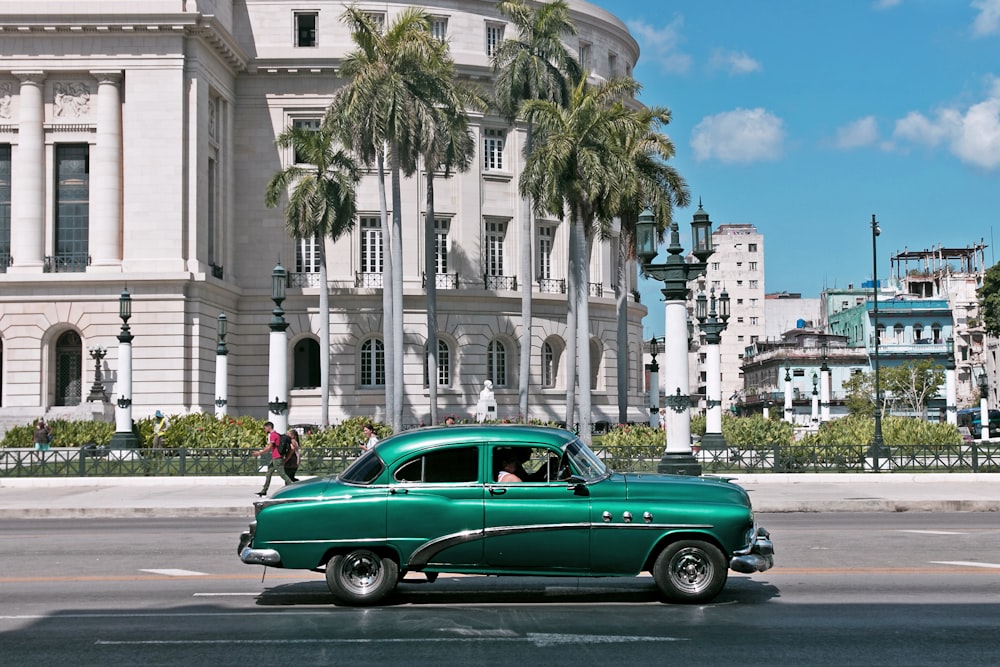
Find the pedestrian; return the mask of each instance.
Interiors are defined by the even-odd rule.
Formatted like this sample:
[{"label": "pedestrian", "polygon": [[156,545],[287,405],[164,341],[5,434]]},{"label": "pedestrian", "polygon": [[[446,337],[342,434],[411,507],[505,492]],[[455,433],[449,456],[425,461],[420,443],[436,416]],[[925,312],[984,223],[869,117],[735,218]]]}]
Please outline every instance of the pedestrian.
[{"label": "pedestrian", "polygon": [[280,439],[280,435],[274,429],[273,422],[269,421],[264,424],[265,432],[267,436],[267,445],[260,450],[253,452],[252,456],[261,456],[269,453],[267,473],[263,487],[257,494],[259,496],[266,496],[269,487],[272,475],[276,473],[283,479],[286,484],[290,484],[293,482],[286,473],[284,467],[284,459],[279,451]]},{"label": "pedestrian", "polygon": [[289,452],[284,460],[284,470],[292,482],[297,482],[296,474],[300,464],[300,437],[296,429],[291,429],[287,434],[291,441]]},{"label": "pedestrian", "polygon": [[455,424],[455,419],[454,415],[449,415],[445,418],[445,422],[444,422],[446,426],[451,426]]},{"label": "pedestrian", "polygon": [[169,425],[169,421],[165,415],[158,409],[155,413],[153,425],[153,449],[162,449],[164,445],[164,435]]},{"label": "pedestrian", "polygon": [[379,438],[375,433],[373,424],[367,423],[363,425],[364,440],[361,445],[362,453],[371,450],[379,442]]},{"label": "pedestrian", "polygon": [[36,423],[33,434],[34,450],[48,450],[50,446],[52,438],[52,429],[43,418],[39,418]]}]

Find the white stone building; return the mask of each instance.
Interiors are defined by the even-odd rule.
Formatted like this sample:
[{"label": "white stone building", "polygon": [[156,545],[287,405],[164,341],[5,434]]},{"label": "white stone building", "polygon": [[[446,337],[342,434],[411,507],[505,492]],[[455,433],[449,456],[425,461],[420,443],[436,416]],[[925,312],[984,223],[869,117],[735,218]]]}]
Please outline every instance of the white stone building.
[{"label": "white stone building", "polygon": [[[361,415],[385,420],[380,355],[382,320],[379,207],[374,174],[367,173],[359,190],[360,220],[349,236],[329,245],[330,313],[319,314],[313,242],[286,236],[281,211],[263,206],[265,182],[295,156],[275,148],[274,139],[287,125],[316,121],[342,82],[336,68],[353,46],[341,17],[347,3],[324,0],[0,0],[0,427],[44,414],[54,416],[84,413],[95,370],[88,349],[104,346],[103,381],[114,402],[117,367],[118,295],[126,285],[133,299],[134,416],[214,410],[216,325],[219,312],[228,315],[228,413],[266,415],[271,272],[278,260],[291,273],[284,308],[288,322],[290,423],[315,422],[319,416],[319,317],[331,318],[331,420]],[[521,204],[517,189],[525,131],[489,114],[473,119],[480,150],[470,172],[436,180],[439,334],[445,354],[438,374],[440,413],[470,416],[485,378],[494,380],[499,417],[517,416],[521,281],[531,278],[534,290],[529,417],[564,420],[567,226],[558,219],[537,219],[533,232],[534,267],[519,266]],[[423,173],[404,181],[405,425],[418,424],[429,415],[424,373]],[[615,259],[612,243],[596,246],[591,266],[591,342],[594,419],[617,419]],[[422,5],[435,17],[434,30],[449,41],[461,75],[489,86],[491,51],[509,29],[490,1],[440,0]],[[579,34],[569,43],[596,77],[631,73],[639,47],[619,19],[583,1],[569,0]],[[635,418],[643,419],[642,319],[647,307],[630,296],[628,307],[628,397]],[[357,4],[389,22],[409,4],[383,1]],[[636,294],[636,267],[629,266],[626,294]]]}]

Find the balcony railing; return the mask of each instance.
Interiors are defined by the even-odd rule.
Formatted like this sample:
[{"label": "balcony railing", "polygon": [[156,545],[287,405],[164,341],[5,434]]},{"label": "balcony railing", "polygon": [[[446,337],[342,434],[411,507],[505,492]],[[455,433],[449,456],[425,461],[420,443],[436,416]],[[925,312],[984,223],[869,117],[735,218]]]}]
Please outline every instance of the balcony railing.
[{"label": "balcony railing", "polygon": [[214,263],[210,263],[211,275],[215,278],[221,280],[224,278],[224,267],[220,265]]},{"label": "balcony railing", "polygon": [[287,282],[287,287],[310,288],[316,288],[321,287],[320,274],[315,272],[289,272]]},{"label": "balcony railing", "polygon": [[[435,274],[435,287],[438,289],[458,289],[458,272],[453,273],[441,273]],[[422,287],[426,288],[427,284],[426,277],[426,271],[422,275]]]},{"label": "balcony railing", "polygon": [[517,290],[517,276],[504,276],[484,275],[484,285],[486,290]]},{"label": "balcony railing", "polygon": [[43,273],[74,273],[85,272],[86,268],[91,262],[91,257],[86,253],[65,253],[57,255],[44,257]]},{"label": "balcony railing", "polygon": [[539,291],[543,293],[555,293],[566,294],[566,279],[539,278],[538,281]]},{"label": "balcony railing", "polygon": [[355,272],[355,288],[383,288],[383,274],[381,273]]}]

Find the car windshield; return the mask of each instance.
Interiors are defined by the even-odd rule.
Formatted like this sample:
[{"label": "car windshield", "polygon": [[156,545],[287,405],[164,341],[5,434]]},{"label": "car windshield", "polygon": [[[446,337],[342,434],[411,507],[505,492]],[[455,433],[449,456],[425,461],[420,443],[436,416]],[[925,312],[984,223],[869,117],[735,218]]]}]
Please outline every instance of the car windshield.
[{"label": "car windshield", "polygon": [[345,470],[340,474],[339,479],[344,482],[359,484],[370,484],[381,474],[384,469],[384,464],[373,448],[365,453],[356,460]]},{"label": "car windshield", "polygon": [[570,442],[564,450],[564,456],[568,458],[572,471],[588,482],[598,480],[609,474],[609,470],[600,458],[593,452],[580,440],[576,439]]}]

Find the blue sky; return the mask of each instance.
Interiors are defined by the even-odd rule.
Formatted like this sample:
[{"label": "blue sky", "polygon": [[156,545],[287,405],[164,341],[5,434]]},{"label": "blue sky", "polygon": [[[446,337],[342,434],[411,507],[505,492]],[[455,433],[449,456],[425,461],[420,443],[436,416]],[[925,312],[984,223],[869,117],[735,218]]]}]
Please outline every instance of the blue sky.
[{"label": "blue sky", "polygon": [[[689,223],[700,197],[714,224],[751,223],[764,235],[766,292],[789,291],[815,298],[826,287],[842,287],[872,278],[871,215],[877,215],[882,232],[878,240],[877,267],[882,278],[890,271],[890,256],[900,251],[987,244],[986,266],[997,261],[994,233],[1000,243],[1000,0],[590,0],[624,20],[642,48],[634,76],[643,85],[642,102],[670,107],[673,117],[665,131],[674,141],[677,153],[673,163],[688,182],[695,206],[675,212],[685,248],[690,246]],[[644,281],[641,298],[650,308],[643,337],[664,332],[659,283]]]}]

